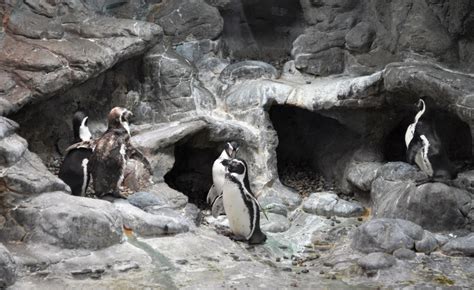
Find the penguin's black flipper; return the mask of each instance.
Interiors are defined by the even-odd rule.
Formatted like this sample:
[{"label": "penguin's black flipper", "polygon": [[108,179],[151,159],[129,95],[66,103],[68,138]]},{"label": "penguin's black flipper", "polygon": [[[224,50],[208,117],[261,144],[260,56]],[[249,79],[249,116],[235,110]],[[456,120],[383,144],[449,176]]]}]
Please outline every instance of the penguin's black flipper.
[{"label": "penguin's black flipper", "polygon": [[220,215],[224,215],[225,214],[225,210],[223,204],[223,198],[222,200],[223,195],[222,194],[218,196],[217,196],[212,204],[211,208],[211,212],[213,217],[216,218]]}]

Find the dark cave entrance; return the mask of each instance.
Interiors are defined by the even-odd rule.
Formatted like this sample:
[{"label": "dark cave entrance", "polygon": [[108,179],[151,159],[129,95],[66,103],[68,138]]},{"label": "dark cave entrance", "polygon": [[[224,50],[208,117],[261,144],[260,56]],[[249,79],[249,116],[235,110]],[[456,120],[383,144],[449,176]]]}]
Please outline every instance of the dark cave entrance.
[{"label": "dark cave entrance", "polygon": [[175,156],[175,163],[171,171],[164,176],[165,182],[172,188],[183,193],[188,196],[190,202],[202,209],[210,207],[206,202],[206,198],[209,190],[213,183],[212,176],[212,169],[213,163],[221,153],[223,149],[223,143],[215,142],[210,142],[208,132],[201,132],[176,144],[174,152]]},{"label": "dark cave entrance", "polygon": [[346,167],[354,152],[361,147],[364,139],[360,134],[350,129],[335,119],[321,115],[322,114],[291,106],[283,105],[273,105],[269,112],[271,121],[278,135],[279,143],[277,150],[278,173],[282,183],[295,189],[303,195],[307,195],[313,192],[329,190],[334,190],[339,192],[338,185],[342,178]]},{"label": "dark cave entrance", "polygon": [[[446,146],[446,150],[449,158],[455,167],[459,170],[463,169],[467,166],[471,167],[472,159],[472,138],[469,125],[453,114],[442,109],[436,108],[432,114],[436,117],[434,121],[437,133],[442,141]],[[406,161],[406,146],[404,141],[406,129],[414,120],[415,113],[401,118],[399,122],[388,135],[385,139],[384,148],[384,159],[387,161]]]},{"label": "dark cave entrance", "polygon": [[272,64],[276,66],[280,66],[289,58],[293,41],[304,31],[303,11],[299,2],[294,0],[262,0],[258,1],[248,0],[234,0],[220,12],[224,19],[224,25],[223,38],[226,45],[227,51],[233,59],[242,60],[252,59],[264,61]]}]

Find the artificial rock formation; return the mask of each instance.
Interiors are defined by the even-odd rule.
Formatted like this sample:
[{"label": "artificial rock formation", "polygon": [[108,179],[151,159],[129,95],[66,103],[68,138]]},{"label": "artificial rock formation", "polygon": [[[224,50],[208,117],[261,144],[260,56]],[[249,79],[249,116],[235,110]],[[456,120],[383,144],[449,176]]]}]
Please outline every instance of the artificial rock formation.
[{"label": "artificial rock formation", "polygon": [[[447,256],[437,256],[440,251],[449,255],[472,256],[470,231],[474,228],[473,174],[469,169],[472,156],[474,43],[472,39],[474,8],[470,1],[424,1],[406,0],[376,1],[289,1],[194,0],[190,1],[52,1],[8,0],[0,10],[2,17],[0,67],[0,238],[22,268],[59,278],[60,287],[89,287],[92,280],[67,278],[101,278],[101,286],[110,287],[123,272],[128,274],[130,287],[150,282],[163,288],[203,285],[252,287],[256,283],[275,288],[325,286],[334,288],[371,283],[370,277],[377,271],[381,286],[400,287],[407,279],[423,285],[438,286],[447,274],[461,287],[473,286],[462,273],[472,268],[471,258],[463,257],[453,266]],[[139,163],[130,163],[126,183],[135,193],[126,200],[107,201],[69,195],[67,186],[51,173],[72,139],[70,119],[78,108],[87,112],[92,133],[98,137],[106,128],[105,114],[114,106],[124,106],[133,111],[132,141],[149,159],[153,169],[152,184],[142,186]],[[268,214],[268,221],[262,216],[262,227],[278,247],[266,245],[246,250],[226,238],[226,219],[206,216],[204,199],[210,183],[210,166],[227,140],[237,140],[242,146],[237,156],[248,161],[251,187]],[[404,131],[415,115],[413,103],[425,95],[435,107],[449,153],[460,172],[453,182],[417,184],[427,176],[405,162]],[[310,168],[332,193],[311,190],[303,195],[281,183],[285,169]],[[8,281],[0,283],[12,284],[18,275],[18,289],[39,281],[24,269],[15,274],[13,263],[7,262]],[[442,270],[434,282],[415,267],[422,260],[425,266]],[[196,250],[211,270],[203,280],[195,260]],[[233,285],[218,277],[238,274]],[[247,277],[258,270],[266,275],[255,280]],[[355,275],[354,266],[368,275]],[[49,277],[42,286],[50,287]]]}]

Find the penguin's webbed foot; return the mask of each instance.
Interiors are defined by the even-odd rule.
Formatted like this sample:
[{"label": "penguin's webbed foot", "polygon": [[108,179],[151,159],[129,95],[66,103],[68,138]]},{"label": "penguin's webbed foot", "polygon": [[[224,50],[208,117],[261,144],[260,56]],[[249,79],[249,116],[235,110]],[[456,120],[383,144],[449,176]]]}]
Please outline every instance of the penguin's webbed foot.
[{"label": "penguin's webbed foot", "polygon": [[231,234],[230,233],[229,238],[234,241],[238,241],[243,242],[247,240],[244,237],[233,234]]}]

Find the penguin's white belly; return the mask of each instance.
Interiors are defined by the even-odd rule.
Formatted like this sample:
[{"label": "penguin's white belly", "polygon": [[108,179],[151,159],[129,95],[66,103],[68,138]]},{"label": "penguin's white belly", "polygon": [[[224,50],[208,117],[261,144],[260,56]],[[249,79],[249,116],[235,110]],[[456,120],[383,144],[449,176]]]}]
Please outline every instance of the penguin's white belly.
[{"label": "penguin's white belly", "polygon": [[249,209],[247,207],[245,203],[239,188],[236,184],[230,181],[225,181],[223,191],[223,202],[225,211],[229,221],[229,225],[232,232],[236,235],[244,237],[247,239],[250,238],[252,225],[251,225]]},{"label": "penguin's white belly", "polygon": [[225,180],[225,168],[223,164],[222,166],[222,159],[217,159],[214,163],[213,165],[212,172],[214,186],[216,190],[216,194],[219,195],[222,193],[223,187]]}]

